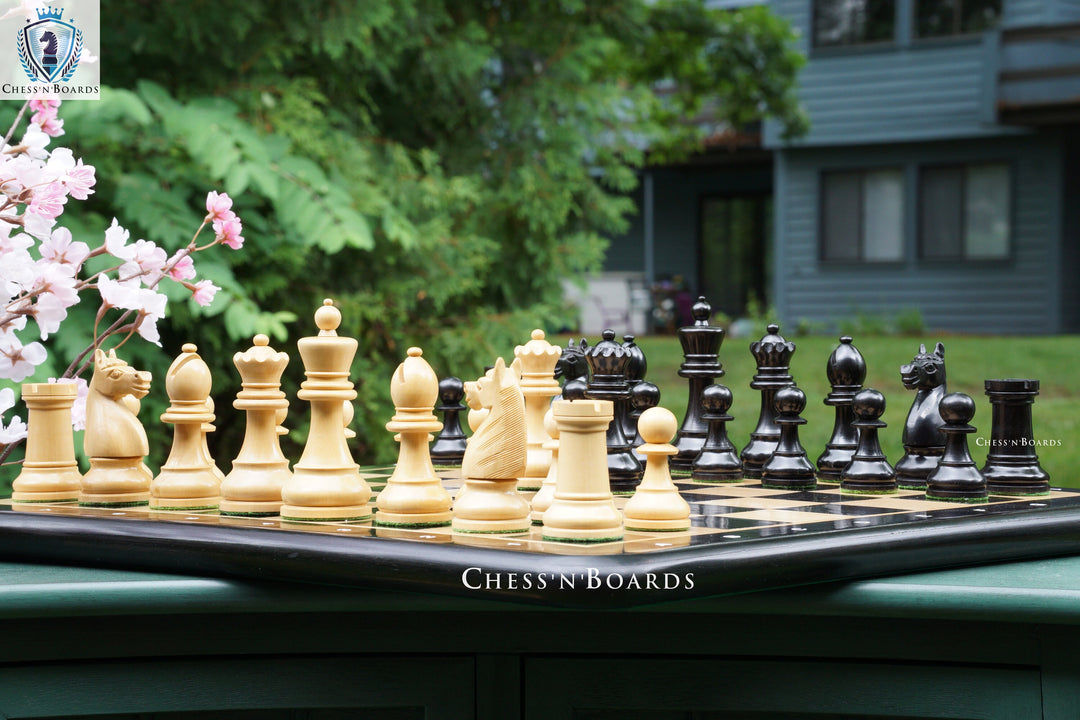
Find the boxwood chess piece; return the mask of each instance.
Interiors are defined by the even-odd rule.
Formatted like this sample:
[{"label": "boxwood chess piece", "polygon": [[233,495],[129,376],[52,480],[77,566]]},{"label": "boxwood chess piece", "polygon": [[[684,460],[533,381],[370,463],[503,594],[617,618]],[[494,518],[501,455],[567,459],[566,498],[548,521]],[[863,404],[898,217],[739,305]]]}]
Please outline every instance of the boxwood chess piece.
[{"label": "boxwood chess piece", "polygon": [[751,343],[750,350],[757,362],[757,371],[750,384],[751,389],[761,390],[761,410],[756,428],[751,432],[750,440],[741,453],[744,477],[760,479],[763,467],[775,450],[780,438],[780,430],[775,421],[775,393],[781,389],[793,385],[793,378],[789,373],[790,360],[796,348],[795,344],[784,339],[779,333],[779,325],[771,324],[767,326],[767,333],[761,340]]},{"label": "boxwood chess piece", "polygon": [[678,451],[669,441],[674,437],[678,426],[675,416],[667,409],[656,407],[644,412],[639,421],[640,433],[645,442],[640,449],[647,459],[643,478],[634,495],[629,499],[624,508],[625,528],[629,530],[652,532],[672,532],[689,530],[691,510],[686,500],[682,498],[671,477],[668,459]]},{"label": "boxwood chess piece", "polygon": [[703,390],[725,374],[717,357],[725,334],[725,329],[708,325],[713,311],[710,305],[702,295],[692,307],[693,325],[680,328],[678,333],[685,359],[678,372],[679,376],[688,379],[689,385],[687,409],[674,444],[678,452],[671,460],[672,471],[689,473],[705,442],[708,430],[703,414],[701,399]]},{"label": "boxwood chess piece", "polygon": [[835,407],[835,419],[832,435],[823,452],[817,460],[818,478],[821,482],[839,483],[842,472],[849,462],[857,447],[858,433],[852,425],[854,418],[852,403],[854,396],[861,390],[866,374],[866,364],[861,354],[853,344],[851,336],[841,336],[839,345],[833,350],[826,365],[826,373],[832,389],[824,400],[824,405]]},{"label": "boxwood chess piece", "polygon": [[12,503],[75,502],[80,494],[82,476],[75,457],[71,411],[77,395],[75,383],[29,383],[22,385],[22,398],[28,408],[26,450],[20,474],[13,481]]},{"label": "boxwood chess piece", "polygon": [[897,492],[897,487],[895,470],[888,462],[880,446],[878,431],[888,426],[880,418],[884,411],[886,405],[884,396],[876,390],[866,389],[857,393],[853,399],[853,411],[856,417],[853,426],[859,430],[858,444],[851,461],[841,473],[841,490],[848,493],[859,494],[891,494]]},{"label": "boxwood chess piece", "polygon": [[771,489],[800,490],[813,490],[816,486],[816,475],[815,470],[799,440],[798,428],[807,421],[799,415],[806,407],[806,397],[802,390],[793,385],[782,389],[775,394],[774,407],[776,414],[776,422],[780,429],[781,433],[776,450],[762,468],[762,486]]},{"label": "boxwood chess piece", "polygon": [[985,379],[985,394],[989,397],[992,409],[990,448],[982,472],[987,481],[989,492],[998,495],[1044,495],[1050,492],[1049,476],[1041,466],[1035,448],[1032,421],[1032,406],[1040,386],[1039,380],[1030,379]]},{"label": "boxwood chess piece", "polygon": [[971,397],[962,393],[951,393],[942,398],[939,408],[944,424],[941,429],[946,438],[944,452],[937,466],[927,479],[926,499],[931,500],[952,502],[975,503],[987,502],[988,496],[987,482],[970,455],[966,435],[977,431],[969,424],[975,413],[975,404]]},{"label": "boxwood chess piece", "polygon": [[609,427],[606,435],[608,475],[612,493],[619,495],[631,495],[640,480],[643,472],[642,465],[632,451],[629,440],[624,433],[624,415],[629,409],[630,390],[627,381],[627,369],[630,358],[629,352],[614,340],[615,334],[612,329],[603,330],[602,340],[585,353],[591,372],[591,379],[588,385],[587,398],[612,402],[614,420]]},{"label": "boxwood chess piece", "polygon": [[560,387],[554,376],[555,367],[561,355],[560,348],[552,345],[546,340],[544,330],[534,328],[529,342],[515,347],[514,354],[520,365],[521,374],[520,391],[524,398],[527,435],[527,465],[518,484],[518,489],[534,491],[540,489],[551,461],[551,452],[543,447],[549,438],[544,428],[544,416],[550,405],[552,397],[560,393]]},{"label": "boxwood chess piece", "polygon": [[901,378],[905,388],[917,391],[906,420],[902,438],[905,453],[896,466],[898,487],[909,489],[922,489],[926,487],[926,479],[936,467],[944,451],[945,437],[941,431],[943,422],[938,410],[938,405],[947,392],[943,344],[939,342],[933,352],[927,352],[925,345],[920,345],[919,352],[910,364],[901,367]]},{"label": "boxwood chess piece", "polygon": [[708,432],[705,443],[692,468],[692,479],[701,482],[738,482],[742,480],[742,464],[735,448],[728,437],[726,424],[734,419],[728,412],[733,400],[731,390],[723,385],[716,384],[706,387],[702,394],[703,419],[708,423]]}]

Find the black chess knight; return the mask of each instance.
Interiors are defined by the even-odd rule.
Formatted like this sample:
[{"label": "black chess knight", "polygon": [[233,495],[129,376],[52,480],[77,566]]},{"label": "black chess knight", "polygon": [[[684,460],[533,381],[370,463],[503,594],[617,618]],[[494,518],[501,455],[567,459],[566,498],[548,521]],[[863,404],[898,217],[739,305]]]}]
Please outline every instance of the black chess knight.
[{"label": "black chess knight", "polygon": [[701,399],[703,390],[725,374],[717,357],[725,334],[724,328],[709,326],[712,308],[702,295],[692,307],[694,325],[678,329],[679,337],[685,359],[677,374],[689,380],[689,393],[686,413],[673,444],[679,452],[671,458],[670,464],[672,471],[691,472],[693,464],[704,444],[708,429],[704,419]]},{"label": "black chess knight", "polygon": [[944,451],[945,437],[941,431],[943,421],[937,407],[947,391],[943,344],[939,342],[933,352],[927,352],[925,345],[920,345],[920,350],[911,363],[901,367],[901,378],[905,388],[917,391],[907,418],[902,437],[905,454],[896,465],[898,487],[909,489],[921,489],[926,487],[926,479],[936,467]]}]

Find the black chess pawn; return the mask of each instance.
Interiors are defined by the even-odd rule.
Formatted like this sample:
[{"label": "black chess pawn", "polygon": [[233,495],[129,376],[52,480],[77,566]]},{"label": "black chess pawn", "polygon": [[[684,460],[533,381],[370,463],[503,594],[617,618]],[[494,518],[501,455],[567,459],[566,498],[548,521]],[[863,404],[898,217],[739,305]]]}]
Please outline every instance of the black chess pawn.
[{"label": "black chess pawn", "polygon": [[926,479],[936,467],[944,451],[945,437],[941,431],[943,422],[938,410],[938,405],[947,392],[943,344],[938,342],[934,351],[928,353],[924,345],[920,345],[919,352],[910,364],[901,367],[901,379],[906,389],[917,391],[906,420],[902,437],[905,453],[896,466],[898,486],[907,489],[922,489],[926,487]]},{"label": "black chess pawn", "polygon": [[895,470],[888,462],[880,446],[878,431],[888,426],[880,418],[885,409],[885,397],[879,392],[871,388],[858,392],[853,399],[853,411],[856,418],[852,425],[859,431],[858,445],[850,463],[846,466],[841,475],[841,490],[848,493],[861,494],[889,494],[897,492],[897,487]]},{"label": "black chess pawn", "polygon": [[631,443],[634,454],[640,462],[645,463],[647,458],[637,450],[644,442],[637,427],[637,422],[641,415],[647,410],[658,405],[660,400],[660,389],[654,384],[647,381],[641,381],[632,387],[630,391],[630,410],[628,414],[633,422],[634,430]]},{"label": "black chess pawn", "polygon": [[1000,495],[1044,495],[1050,492],[1049,476],[1041,466],[1035,448],[1032,420],[1032,406],[1040,388],[1040,381],[1031,379],[994,379],[984,381],[985,394],[989,397],[992,409],[991,438],[986,463],[982,469],[990,493]]},{"label": "black chess pawn", "polygon": [[701,482],[717,483],[738,482],[742,480],[742,465],[735,447],[730,441],[727,432],[727,423],[734,419],[728,412],[734,399],[730,389],[723,385],[714,384],[705,388],[702,394],[703,419],[707,422],[708,432],[704,445],[692,467],[692,479]]},{"label": "black chess pawn", "polygon": [[757,362],[757,371],[749,386],[761,392],[761,408],[757,426],[750,436],[750,440],[741,453],[744,476],[748,478],[760,478],[762,469],[775,450],[780,438],[780,430],[775,421],[774,397],[777,391],[794,384],[793,378],[789,373],[790,360],[795,350],[795,344],[784,339],[779,333],[779,326],[771,323],[767,328],[767,333],[761,340],[751,343],[750,350]]},{"label": "black chess pawn", "polygon": [[[623,335],[622,347],[628,351],[630,357],[627,370],[627,378],[629,387],[632,392],[636,385],[644,380],[647,369],[647,360],[641,348],[635,342],[635,335]],[[626,423],[624,427],[624,434],[629,438],[637,437],[637,418],[640,414],[634,415],[631,401],[631,411],[626,414]]]},{"label": "black chess pawn", "polygon": [[852,425],[854,418],[852,399],[861,390],[866,374],[866,364],[861,354],[853,344],[851,336],[841,336],[839,345],[833,350],[826,364],[826,373],[832,389],[824,400],[824,405],[835,407],[835,419],[831,439],[827,442],[824,452],[817,458],[818,480],[829,483],[839,483],[842,471],[850,461],[857,447],[858,433]]},{"label": "black chess pawn", "polygon": [[776,413],[775,421],[780,428],[781,433],[776,450],[762,468],[762,486],[766,488],[793,490],[813,490],[816,486],[816,471],[799,439],[798,428],[807,421],[800,415],[806,405],[806,397],[803,391],[795,386],[780,389],[775,395],[774,406]]},{"label": "black chess pawn", "polygon": [[443,428],[432,445],[430,451],[431,458],[434,464],[442,466],[456,467],[461,465],[466,447],[466,438],[460,422],[460,414],[469,408],[461,402],[465,394],[463,380],[449,375],[439,382],[439,404],[436,408],[442,415]]},{"label": "black chess pawn", "polygon": [[608,329],[602,332],[603,339],[585,353],[592,377],[588,384],[587,397],[598,400],[607,400],[613,403],[614,418],[609,424],[606,440],[607,444],[609,481],[612,493],[618,495],[631,495],[643,476],[643,466],[633,453],[629,440],[624,433],[625,416],[629,411],[630,390],[627,380],[627,369],[631,355],[615,339],[615,331]]},{"label": "black chess pawn", "polygon": [[945,423],[940,427],[946,438],[944,452],[936,468],[927,478],[926,499],[951,502],[978,503],[986,502],[988,498],[987,482],[970,455],[966,435],[977,430],[969,424],[975,413],[975,403],[971,397],[962,393],[952,393],[943,397],[939,405],[939,411]]},{"label": "black chess pawn", "polygon": [[678,372],[679,376],[689,379],[689,390],[687,408],[682,424],[673,443],[679,452],[670,459],[671,470],[678,472],[690,472],[694,461],[704,444],[708,429],[704,419],[701,399],[703,390],[724,374],[718,355],[725,333],[724,328],[709,326],[712,308],[702,295],[692,307],[693,326],[681,327],[678,332],[685,359]]}]

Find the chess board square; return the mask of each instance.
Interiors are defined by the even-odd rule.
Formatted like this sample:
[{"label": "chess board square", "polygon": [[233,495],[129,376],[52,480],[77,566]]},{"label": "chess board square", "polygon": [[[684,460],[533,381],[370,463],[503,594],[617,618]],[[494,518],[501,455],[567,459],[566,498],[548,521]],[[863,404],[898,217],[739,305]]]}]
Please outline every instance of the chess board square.
[{"label": "chess board square", "polygon": [[850,506],[871,507],[876,508],[880,513],[882,509],[896,510],[919,511],[954,509],[959,505],[955,503],[922,500],[910,497],[884,496],[848,496],[840,501],[839,505],[845,509]]},{"label": "chess board square", "polygon": [[838,520],[848,518],[848,516],[817,512],[777,509],[773,510],[763,509],[739,513],[734,516],[740,520],[765,522],[781,524],[780,523],[806,524]]},{"label": "chess board square", "polygon": [[719,484],[711,487],[702,487],[698,485],[692,489],[683,491],[683,494],[693,496],[706,495],[714,497],[761,497],[781,495],[792,491],[770,489],[741,484],[735,484],[725,485]]},{"label": "chess board square", "polygon": [[809,502],[768,496],[754,496],[750,497],[726,498],[711,500],[705,500],[693,503],[699,506],[723,506],[733,508],[764,509],[785,509],[808,506],[814,504]]},{"label": "chess board square", "polygon": [[691,516],[692,527],[699,527],[730,530],[741,530],[779,524],[783,520],[771,520],[745,517],[748,513],[730,513],[726,514]]}]

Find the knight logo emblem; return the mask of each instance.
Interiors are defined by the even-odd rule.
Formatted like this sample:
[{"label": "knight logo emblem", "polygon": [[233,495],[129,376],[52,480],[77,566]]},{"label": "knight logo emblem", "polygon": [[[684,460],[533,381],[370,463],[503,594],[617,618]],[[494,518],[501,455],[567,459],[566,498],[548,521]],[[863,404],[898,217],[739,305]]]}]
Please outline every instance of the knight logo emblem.
[{"label": "knight logo emblem", "polygon": [[18,32],[18,50],[21,64],[31,82],[49,83],[59,81],[67,82],[74,73],[82,54],[82,32],[71,22],[62,20],[64,9],[50,7],[37,10],[38,20],[33,22],[28,21],[26,26]]}]

